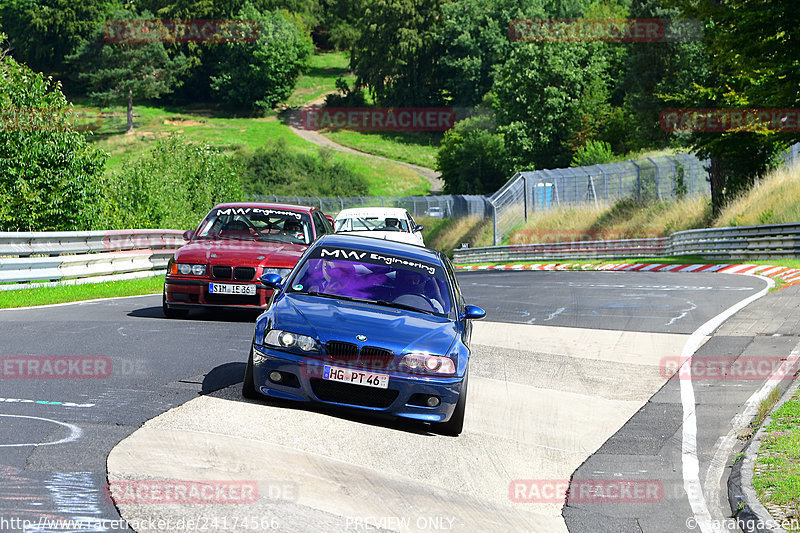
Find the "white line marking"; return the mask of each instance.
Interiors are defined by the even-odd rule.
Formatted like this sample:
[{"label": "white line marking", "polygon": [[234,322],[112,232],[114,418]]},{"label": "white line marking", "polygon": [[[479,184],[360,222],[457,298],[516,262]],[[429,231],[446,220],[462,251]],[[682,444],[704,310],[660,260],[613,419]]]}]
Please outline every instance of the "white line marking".
[{"label": "white line marking", "polygon": [[696,309],[697,309],[697,305],[690,301],[686,301],[691,307],[682,311],[680,315],[672,318],[665,326],[671,326],[677,321],[686,317],[688,313]]},{"label": "white line marking", "polygon": [[561,307],[554,312],[549,315],[545,320],[545,321],[549,321],[553,319],[557,316],[564,312],[567,308]]},{"label": "white line marking", "polygon": [[49,446],[69,443],[79,439],[82,435],[82,429],[74,425],[46,418],[20,415],[16,415],[0,414],[1,417],[28,419],[42,421],[53,423],[66,428],[70,430],[70,435],[58,441],[42,443],[1,444],[0,443],[0,448],[8,447]]},{"label": "white line marking", "polygon": [[702,325],[690,336],[683,348],[681,355],[681,378],[679,379],[683,412],[682,443],[682,454],[684,489],[687,495],[698,526],[702,533],[721,533],[720,526],[722,517],[717,517],[717,521],[712,520],[699,478],[699,459],[697,453],[697,424],[695,394],[691,378],[691,364],[685,364],[690,359],[700,346],[704,338],[709,335],[734,314],[749,304],[767,294],[774,283],[770,278],[763,278],[767,283],[767,287],[755,294],[735,304]]},{"label": "white line marking", "polygon": [[[720,438],[716,446],[716,451],[711,462],[708,467],[706,477],[705,492],[718,491],[730,453],[738,440],[738,433],[746,428],[755,417],[762,401],[766,399],[782,378],[793,374],[796,362],[800,359],[800,343],[798,343],[786,360],[782,362],[780,366],[746,402],[744,411],[733,418],[731,422],[732,427],[728,434]],[[718,515],[725,517],[728,510],[718,510]]]},{"label": "white line marking", "polygon": [[0,308],[0,312],[5,311],[29,310],[33,309],[36,310],[45,308],[60,307],[72,305],[78,305],[82,304],[117,300],[159,296],[156,292],[151,294],[117,297],[103,298],[70,302],[23,307],[5,308]]}]

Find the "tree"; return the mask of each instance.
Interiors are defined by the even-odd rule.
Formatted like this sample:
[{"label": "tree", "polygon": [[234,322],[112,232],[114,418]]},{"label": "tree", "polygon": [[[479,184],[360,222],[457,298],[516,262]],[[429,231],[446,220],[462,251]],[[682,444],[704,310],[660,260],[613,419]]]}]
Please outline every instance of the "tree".
[{"label": "tree", "polygon": [[530,17],[544,18],[545,14],[541,6],[529,0],[460,0],[442,5],[442,24],[437,36],[441,53],[436,69],[436,77],[442,81],[444,98],[451,106],[476,106],[493,86],[495,69],[505,61],[511,51],[512,43],[508,34],[509,23],[514,19]]},{"label": "tree", "polygon": [[[80,72],[79,78],[87,82],[90,92],[89,96],[105,106],[124,98],[127,102],[127,133],[133,132],[133,98],[154,99],[170,92],[182,83],[182,77],[188,67],[185,56],[179,54],[172,58],[168,56],[163,42],[156,40],[145,42],[137,42],[135,38],[138,34],[134,32],[127,32],[109,37],[101,27],[94,34],[92,39],[81,46],[76,54],[67,58]],[[145,27],[141,24],[136,24],[136,20],[152,20],[153,16],[146,11],[139,15],[131,11],[116,10],[112,18],[117,21],[133,21],[131,27],[135,29]]]},{"label": "tree", "polygon": [[257,21],[259,29],[256,43],[243,42],[222,44],[218,54],[220,61],[211,80],[212,91],[228,105],[241,108],[268,110],[291,95],[298,77],[306,69],[313,47],[310,38],[302,34],[295,25],[276,12],[259,13],[251,4],[246,4],[238,14],[238,18]]},{"label": "tree", "polygon": [[[800,69],[796,60],[800,53],[800,16],[793,2],[786,0],[763,1],[755,0],[729,0],[723,3],[712,0],[671,0],[688,17],[694,17],[706,21],[706,41],[709,53],[710,75],[680,96],[685,107],[742,108],[796,108],[800,103]],[[800,140],[800,133],[796,127],[793,131],[779,131],[762,128],[749,131],[733,131],[716,133],[698,132],[691,136],[692,144],[700,154],[709,157],[713,215],[718,215],[727,201],[750,185],[776,163],[778,154],[790,144]]]},{"label": "tree", "polygon": [[442,103],[442,80],[437,77],[436,65],[441,53],[438,37],[442,22],[442,5],[447,0],[374,0],[365,7],[361,22],[359,35],[353,47],[351,65],[357,77],[356,87],[368,87],[377,102],[382,105],[410,106],[437,105]]},{"label": "tree", "polygon": [[453,129],[446,132],[437,155],[437,167],[445,183],[444,192],[448,194],[483,194],[492,193],[501,187],[510,176],[511,172],[507,165],[507,156],[503,136],[493,131],[493,117],[486,113],[457,122]]},{"label": "tree", "polygon": [[[675,103],[670,101],[671,95],[688,93],[694,84],[705,84],[710,74],[706,44],[698,35],[686,35],[667,42],[635,43],[627,45],[629,52],[625,65],[625,73],[621,80],[622,89],[625,94],[625,105],[632,115],[629,127],[631,148],[637,149],[668,144],[669,134],[660,127],[659,118],[660,112]],[[650,19],[664,19],[676,24],[687,23],[678,8],[666,6],[664,0],[634,0],[631,9],[631,17]]]},{"label": "tree", "polygon": [[[95,220],[101,192],[105,155],[88,144],[83,133],[75,129],[71,114],[72,109],[61,92],[59,84],[0,53],[0,230],[10,231],[81,230],[90,228]],[[0,33],[0,44],[6,37]]]},{"label": "tree", "polygon": [[62,71],[66,68],[65,57],[75,52],[109,17],[118,3],[116,0],[82,0],[78,2],[71,0],[3,0],[0,4],[0,18],[4,30],[8,35],[14,57],[34,70],[50,73]]},{"label": "tree", "polygon": [[[572,152],[592,138],[603,113],[607,111],[607,102],[609,91],[608,59],[604,43],[566,42],[547,42],[543,43],[517,43],[507,62],[498,69],[493,90],[495,97],[493,106],[498,118],[498,132],[504,135],[511,163],[518,169],[534,166],[538,168],[554,168],[567,166],[571,160]],[[590,128],[588,133],[575,136],[584,128]]]}]

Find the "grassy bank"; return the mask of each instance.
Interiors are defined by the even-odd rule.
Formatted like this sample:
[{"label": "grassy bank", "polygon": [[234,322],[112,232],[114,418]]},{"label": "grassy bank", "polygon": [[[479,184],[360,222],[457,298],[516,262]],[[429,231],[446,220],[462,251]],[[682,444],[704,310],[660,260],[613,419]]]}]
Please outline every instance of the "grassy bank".
[{"label": "grassy bank", "polygon": [[454,248],[460,248],[464,242],[472,247],[492,246],[492,225],[490,219],[469,218],[455,219],[441,219],[431,217],[417,220],[425,227],[423,234],[424,241],[427,247],[439,250],[452,258]]},{"label": "grassy bank", "polygon": [[772,421],[765,429],[765,435],[760,446],[753,479],[753,485],[761,502],[768,508],[775,519],[787,518],[796,520],[800,515],[800,442],[800,391],[771,414]]},{"label": "grassy bank", "polygon": [[630,199],[622,200],[610,205],[566,207],[557,208],[530,215],[527,224],[512,231],[508,239],[509,244],[522,244],[586,239],[591,238],[606,239],[665,236],[678,231],[701,228],[751,225],[794,222],[800,221],[800,166],[792,169],[779,169],[770,174],[756,187],[732,201],[716,219],[712,217],[709,198],[696,197],[642,204]]},{"label": "grassy bank", "polygon": [[[280,121],[276,111],[264,117],[242,117],[211,105],[195,105],[184,107],[141,105],[134,102],[134,133],[126,134],[125,109],[122,105],[103,109],[104,119],[94,121],[100,126],[88,139],[111,155],[105,166],[108,173],[120,168],[124,162],[140,157],[152,148],[156,140],[174,133],[180,133],[189,142],[205,142],[226,153],[253,150],[268,143],[282,141],[287,150],[314,156],[320,154],[320,148],[294,134],[289,127]],[[369,187],[368,195],[424,195],[430,191],[430,183],[416,173],[402,165],[357,155],[336,152],[331,156],[334,160],[344,162],[354,175],[362,177]],[[335,80],[342,75],[347,79],[347,57],[345,53],[314,54],[310,70],[300,78],[296,90],[287,102],[293,106],[302,106],[335,89]],[[77,107],[86,107],[93,113],[99,113],[99,109],[91,107],[88,100],[75,102]]]},{"label": "grassy bank", "polygon": [[343,130],[323,132],[326,137],[337,143],[363,152],[409,163],[432,169],[436,167],[436,154],[443,136],[437,133],[366,132]]},{"label": "grassy bank", "polygon": [[77,285],[61,285],[54,287],[44,287],[0,292],[0,308],[9,308],[33,306],[62,303],[94,299],[151,294],[161,294],[164,284],[164,275],[149,278]]}]

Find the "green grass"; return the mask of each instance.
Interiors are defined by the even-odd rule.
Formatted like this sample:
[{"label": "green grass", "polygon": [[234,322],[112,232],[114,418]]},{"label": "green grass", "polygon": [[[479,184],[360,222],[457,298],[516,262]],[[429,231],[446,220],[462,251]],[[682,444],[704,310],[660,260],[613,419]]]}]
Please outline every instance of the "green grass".
[{"label": "green grass", "polygon": [[344,130],[322,132],[326,137],[337,143],[363,152],[409,163],[432,169],[436,167],[436,154],[442,139],[443,135],[439,133],[366,132]]},{"label": "green grass", "polygon": [[130,296],[161,293],[164,285],[164,275],[147,278],[78,285],[62,285],[54,287],[43,287],[1,292],[0,308],[8,308],[34,306],[113,297]]},{"label": "green grass", "polygon": [[[151,149],[157,139],[173,133],[181,133],[189,142],[207,142],[225,152],[232,152],[239,149],[253,149],[268,142],[274,142],[283,137],[289,150],[314,154],[319,153],[319,147],[300,138],[274,116],[259,118],[245,118],[225,116],[211,110],[193,111],[142,105],[135,108],[135,113],[140,115],[135,121],[135,131],[131,134],[124,134],[124,117],[107,123],[89,138],[99,147],[109,153],[111,157],[107,162],[107,172],[120,168],[124,163],[143,154]],[[334,153],[334,160],[346,161],[354,174],[363,176],[369,185],[368,195],[428,195],[430,183],[409,168],[387,161],[382,161],[354,154]]]},{"label": "green grass", "polygon": [[793,398],[786,402],[778,409],[772,413],[772,420],[765,430],[765,434],[759,449],[753,481],[753,485],[761,502],[769,508],[779,508],[787,518],[796,518],[800,516],[800,393],[796,393]]},{"label": "green grass", "polygon": [[[173,133],[181,133],[188,142],[206,142],[227,153],[243,150],[251,150],[282,138],[288,150],[300,153],[318,154],[320,148],[294,134],[289,127],[279,120],[277,111],[270,112],[264,117],[238,116],[213,105],[199,104],[183,107],[160,106],[134,103],[134,133],[126,134],[125,107],[121,105],[102,109],[105,116],[102,120],[88,119],[100,124],[100,128],[88,136],[90,142],[109,153],[110,157],[106,164],[106,171],[111,172],[150,150],[158,139]],[[377,196],[427,195],[430,190],[429,182],[406,166],[357,155],[335,152],[332,159],[347,163],[353,173],[364,178],[369,185],[368,195]],[[314,54],[309,71],[300,78],[294,93],[286,103],[290,106],[301,106],[335,90],[335,81],[340,76],[352,82],[353,76],[348,73],[348,54],[336,53]],[[434,140],[425,140],[421,137],[413,141],[386,140],[387,148],[380,150],[392,159],[406,160],[401,157],[391,157],[395,146],[407,146],[405,153],[436,152],[432,146],[426,148],[425,143],[439,143]],[[91,106],[89,99],[79,99],[74,102],[76,108],[85,109],[91,116],[99,113],[101,109]]]},{"label": "green grass", "polygon": [[341,76],[352,86],[355,76],[349,71],[349,54],[345,52],[315,53],[311,58],[309,70],[298,79],[294,92],[287,102],[288,107],[300,107],[305,106],[331,92],[336,91],[335,81]]}]

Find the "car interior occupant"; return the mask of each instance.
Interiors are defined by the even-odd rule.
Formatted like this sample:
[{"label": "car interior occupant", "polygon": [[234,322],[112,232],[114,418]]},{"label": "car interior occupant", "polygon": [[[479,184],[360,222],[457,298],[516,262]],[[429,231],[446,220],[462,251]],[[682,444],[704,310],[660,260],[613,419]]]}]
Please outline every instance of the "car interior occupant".
[{"label": "car interior occupant", "polygon": [[399,226],[399,220],[396,218],[387,218],[386,217],[384,230],[393,231],[401,231],[400,227]]},{"label": "car interior occupant", "polygon": [[[402,303],[408,299],[408,296],[420,296],[430,303],[432,311],[443,312],[443,308],[441,304],[442,297],[435,280],[431,277],[419,272],[403,269],[397,269],[395,281],[396,291],[395,302]],[[416,303],[408,302],[412,305],[416,305]]]},{"label": "car interior occupant", "polygon": [[292,236],[296,238],[303,239],[304,237],[304,231],[302,223],[298,219],[289,218],[284,222],[283,232],[284,234]]}]

